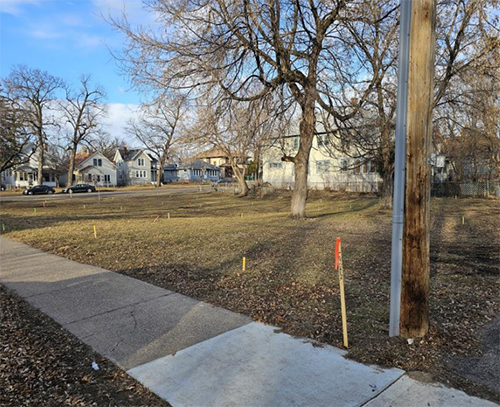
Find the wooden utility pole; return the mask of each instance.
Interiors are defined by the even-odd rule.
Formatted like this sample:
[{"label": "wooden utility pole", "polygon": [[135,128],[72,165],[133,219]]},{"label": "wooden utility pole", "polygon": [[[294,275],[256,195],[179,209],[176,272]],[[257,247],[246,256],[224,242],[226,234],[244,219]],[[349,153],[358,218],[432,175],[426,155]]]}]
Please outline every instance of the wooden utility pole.
[{"label": "wooden utility pole", "polygon": [[430,165],[429,160],[431,151],[433,90],[435,39],[436,0],[413,0],[410,36],[410,50],[407,113],[406,177],[403,240],[402,279],[400,329],[401,336],[408,338],[422,337],[427,333],[429,322],[429,283],[430,261],[429,243],[430,187]]}]

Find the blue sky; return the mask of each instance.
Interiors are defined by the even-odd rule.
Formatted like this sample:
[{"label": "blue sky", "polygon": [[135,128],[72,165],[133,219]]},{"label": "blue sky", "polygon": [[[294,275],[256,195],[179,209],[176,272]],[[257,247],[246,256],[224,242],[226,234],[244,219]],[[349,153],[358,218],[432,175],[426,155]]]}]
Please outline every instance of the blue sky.
[{"label": "blue sky", "polygon": [[142,10],[140,0],[127,0],[126,4],[120,0],[0,0],[0,76],[7,76],[13,65],[22,64],[46,70],[76,85],[81,74],[91,74],[94,81],[101,83],[107,90],[109,103],[134,104],[140,102],[137,93],[131,90],[126,78],[120,75],[106,45],[114,49],[120,49],[123,39],[121,35],[115,31],[101,18],[100,14],[119,15],[124,7],[135,22],[139,23],[150,17]]},{"label": "blue sky", "polygon": [[108,116],[105,120],[105,128],[113,136],[128,139],[124,131],[128,119],[136,115],[140,98],[137,92],[132,91],[126,77],[121,76],[108,48],[119,51],[123,46],[123,36],[116,32],[100,15],[120,16],[124,8],[132,24],[147,24],[152,21],[152,16],[143,10],[141,0],[0,0],[0,77],[7,76],[14,65],[21,64],[44,70],[62,78],[76,87],[81,74],[90,74],[93,81],[104,86],[107,92]]}]

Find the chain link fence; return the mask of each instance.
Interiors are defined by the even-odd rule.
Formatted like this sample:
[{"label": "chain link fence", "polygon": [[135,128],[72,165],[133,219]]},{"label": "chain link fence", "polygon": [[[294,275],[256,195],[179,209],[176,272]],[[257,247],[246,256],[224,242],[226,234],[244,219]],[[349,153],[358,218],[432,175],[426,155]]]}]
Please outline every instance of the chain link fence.
[{"label": "chain link fence", "polygon": [[487,181],[483,182],[446,182],[433,184],[431,188],[431,196],[438,197],[489,197],[493,196],[500,197],[500,181]]}]

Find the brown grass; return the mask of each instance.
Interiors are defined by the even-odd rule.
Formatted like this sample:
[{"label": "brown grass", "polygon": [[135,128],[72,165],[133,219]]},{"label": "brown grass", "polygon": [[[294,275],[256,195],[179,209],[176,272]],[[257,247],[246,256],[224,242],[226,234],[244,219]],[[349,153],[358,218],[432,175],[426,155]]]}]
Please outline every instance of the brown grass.
[{"label": "brown grass", "polygon": [[[81,200],[56,200],[34,212],[34,202],[2,203],[0,214],[8,237],[80,262],[101,266],[248,315],[258,320],[280,326],[290,333],[341,346],[342,340],[337,276],[333,269],[335,237],[342,237],[347,299],[348,321],[351,347],[350,356],[362,361],[431,372],[440,378],[474,393],[492,397],[485,388],[474,386],[449,372],[449,360],[454,354],[466,357],[481,355],[477,330],[500,313],[497,285],[500,260],[499,252],[500,206],[498,201],[478,200],[434,199],[432,205],[431,282],[431,330],[428,336],[411,347],[399,338],[387,339],[390,271],[391,212],[380,207],[379,198],[372,196],[343,196],[336,194],[312,193],[307,208],[309,220],[299,221],[288,218],[290,194],[260,198],[239,198],[215,193],[186,195],[136,196]],[[242,256],[247,258],[247,271],[241,272]],[[98,239],[93,237],[93,224],[97,227]]]}]

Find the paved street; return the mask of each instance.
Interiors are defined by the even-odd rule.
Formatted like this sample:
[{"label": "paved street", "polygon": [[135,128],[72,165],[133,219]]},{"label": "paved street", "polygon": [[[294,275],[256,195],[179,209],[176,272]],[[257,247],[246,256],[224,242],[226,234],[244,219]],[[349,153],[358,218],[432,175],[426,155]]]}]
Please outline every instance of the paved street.
[{"label": "paved street", "polygon": [[[51,195],[36,195],[32,196],[19,194],[14,196],[2,196],[0,193],[0,202],[33,201],[45,201],[71,199],[99,199],[120,196],[130,196],[137,195],[141,196],[162,195],[169,195],[193,193],[200,192],[200,187],[198,186],[186,186],[185,188],[181,187],[172,188],[164,187],[159,189],[137,190],[119,190],[107,192],[85,193],[65,194],[59,193]],[[211,191],[211,186],[202,186],[201,191],[206,192]]]},{"label": "paved street", "polygon": [[373,406],[494,407],[494,403],[469,396],[462,392],[434,383],[419,382],[401,370],[364,365],[345,358],[346,352],[333,347],[286,335],[273,326],[255,322],[245,316],[228,311],[114,272],[74,262],[2,237],[0,241],[0,282],[17,293],[102,355],[108,358],[158,395],[177,407],[211,406],[215,407],[236,406],[272,407],[289,406],[333,406],[338,407]]}]

